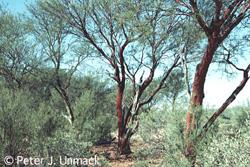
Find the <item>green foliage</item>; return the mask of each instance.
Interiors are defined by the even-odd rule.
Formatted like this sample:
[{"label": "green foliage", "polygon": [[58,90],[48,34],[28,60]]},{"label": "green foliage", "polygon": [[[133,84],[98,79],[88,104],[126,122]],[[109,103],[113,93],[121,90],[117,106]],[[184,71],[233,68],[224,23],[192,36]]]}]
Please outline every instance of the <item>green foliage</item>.
[{"label": "green foliage", "polygon": [[[183,92],[186,91],[185,88],[184,76],[183,71],[182,69],[175,69],[170,75],[166,82],[164,89],[162,89],[159,93],[157,101],[164,101],[164,105],[169,104],[171,104],[168,106],[171,106],[173,111],[175,110],[178,103],[182,103],[182,100],[186,98],[184,97],[183,99]],[[178,108],[177,109],[178,111]]]},{"label": "green foliage", "polygon": [[47,150],[47,154],[50,158],[52,155],[56,160],[57,163],[55,164],[59,164],[59,160],[58,162],[60,156],[75,157],[85,157],[90,156],[90,154],[88,150],[91,145],[92,145],[91,142],[86,142],[79,140],[79,138],[77,136],[77,132],[76,132],[73,130],[68,131],[62,130],[61,131],[57,131],[54,135],[55,136],[50,137],[43,143],[45,148],[50,148]]},{"label": "green foliage", "polygon": [[250,154],[248,150],[250,150],[249,138],[249,134],[242,134],[239,132],[233,132],[232,134],[233,136],[226,134],[217,138],[214,138],[205,151],[202,152],[201,158],[202,159],[198,162],[201,163],[205,166],[218,166],[225,167],[234,166],[238,166],[242,167],[246,166],[250,163],[249,158],[250,160]]},{"label": "green foliage", "polygon": [[[159,166],[188,166],[188,161],[182,153],[184,147],[183,142],[183,134],[184,122],[183,118],[185,117],[185,112],[179,110],[173,113],[171,109],[164,108],[164,109],[152,112],[142,115],[141,126],[139,130],[139,134],[142,139],[148,146],[137,150],[135,154],[139,161],[149,159],[151,159],[157,162]],[[139,166],[143,164],[143,162],[139,162]]]},{"label": "green foliage", "polygon": [[74,124],[75,128],[78,129],[81,139],[85,141],[91,141],[96,144],[106,142],[111,142],[111,134],[112,130],[116,127],[115,124],[116,117],[114,115],[115,111],[113,97],[113,93],[111,89],[105,87],[105,83],[98,82],[94,78],[90,78],[86,77],[86,81],[84,82],[85,90],[80,98],[76,102],[75,107],[76,117],[76,121]]},{"label": "green foliage", "polygon": [[6,154],[15,156],[18,154],[26,155],[30,153],[27,152],[27,148],[31,146],[30,143],[34,139],[35,133],[34,129],[38,123],[32,118],[35,118],[35,111],[33,110],[32,99],[29,94],[21,91],[19,92],[15,92],[5,89],[1,88],[0,95],[0,130],[1,134],[0,138],[1,142],[1,157]]},{"label": "green foliage", "polygon": [[[86,156],[90,156],[89,149],[92,144],[98,144],[102,142],[111,142],[111,137],[110,133],[114,130],[114,125],[115,119],[113,115],[114,111],[114,103],[110,100],[113,95],[113,90],[109,88],[105,82],[101,82],[91,77],[87,77],[81,81],[82,87],[78,89],[84,92],[82,94],[75,102],[76,116],[76,123],[70,126],[63,116],[60,98],[57,93],[51,91],[51,95],[49,99],[45,101],[37,95],[32,95],[27,89],[21,90],[15,90],[4,88],[4,86],[1,82],[0,89],[0,138],[1,144],[0,148],[1,158],[5,155],[13,155],[14,157],[18,155],[27,156],[32,156],[45,157],[52,156],[56,158],[65,155],[72,157]],[[103,158],[101,164],[105,164],[105,160]],[[99,98],[103,99],[98,101]]]},{"label": "green foliage", "polygon": [[[185,16],[186,10],[174,1],[159,1],[107,0],[79,1],[57,0],[39,0],[29,7],[30,16],[25,18],[15,16],[0,6],[0,156],[11,155],[15,157],[16,155],[45,157],[50,156],[57,158],[64,155],[70,157],[91,156],[90,146],[112,142],[111,133],[116,130],[115,98],[113,85],[101,79],[90,76],[81,77],[77,67],[82,65],[86,55],[100,56],[111,65],[109,69],[114,69],[116,81],[123,71],[123,65],[125,65],[126,81],[123,101],[125,109],[134,99],[135,90],[143,89],[142,83],[136,83],[142,73],[141,79],[145,79],[147,73],[156,69],[151,83],[150,75],[148,79],[150,84],[140,96],[139,102],[143,101],[152,94],[161,80],[159,75],[169,68],[175,55],[183,54],[188,63],[196,62],[204,48],[204,34],[194,21],[196,17]],[[176,68],[166,81],[165,88],[148,104],[142,107],[139,134],[133,139],[142,143],[133,155],[136,160],[135,166],[191,166],[184,154],[184,137],[186,106],[181,99],[184,88],[183,73],[182,69]],[[197,153],[197,166],[248,166],[250,162],[250,137],[250,112],[249,108],[237,107],[225,112],[211,127],[203,140],[196,145]],[[246,36],[245,32],[236,38],[230,34],[229,39],[223,42],[229,53],[237,56],[244,52],[243,48],[238,47]],[[207,23],[212,24],[215,3],[209,0],[198,2],[199,13]],[[192,137],[198,134],[212,113],[209,109],[197,108],[196,120],[197,126],[196,130]],[[75,121],[71,126],[64,118],[66,113],[65,100],[65,94],[67,94],[67,101],[74,110]],[[214,55],[213,61],[225,63],[225,47]],[[222,3],[222,10],[233,0]],[[235,14],[239,12],[240,7],[232,12]],[[108,163],[102,158],[103,167]],[[185,15],[176,15],[176,12],[180,12]],[[98,65],[96,61],[92,66]],[[194,70],[193,66],[188,69]]]},{"label": "green foliage", "polygon": [[[218,166],[222,167],[237,166],[246,166],[249,164],[250,154],[248,150],[250,150],[249,139],[250,121],[249,117],[250,113],[249,109],[245,107],[237,107],[225,112],[224,116],[210,129],[206,136],[198,146],[197,144],[197,161],[196,163],[197,167]],[[136,162],[136,166],[150,166],[151,162],[149,161],[157,160],[158,157],[165,157],[158,162],[158,166],[180,166],[187,167],[191,166],[189,162],[183,153],[184,147],[184,140],[183,135],[185,112],[179,109],[175,112],[166,109],[162,111],[151,112],[147,114],[142,114],[141,121],[141,126],[139,130],[139,137],[143,140],[144,146],[139,148],[134,154],[137,160]],[[209,109],[202,111],[206,114],[203,113],[199,121],[204,123],[212,113]]]},{"label": "green foliage", "polygon": [[[248,108],[241,107],[237,107],[227,111],[225,119],[221,119],[219,123],[218,130],[217,134],[207,143],[203,143],[203,150],[199,152],[199,163],[204,166],[220,166],[224,167],[235,166],[247,166],[250,162],[250,154],[248,150],[250,150],[249,138],[250,134],[249,135],[250,125],[250,112]],[[207,136],[208,138],[212,136]]]},{"label": "green foliage", "polygon": [[0,22],[1,20],[0,27],[0,74],[5,80],[7,86],[13,88],[20,87],[25,81],[26,76],[30,73],[32,66],[35,67],[37,62],[35,61],[36,57],[34,53],[34,44],[29,41],[27,28],[26,28],[24,20],[22,17],[18,17],[13,15],[9,12],[0,10]]}]

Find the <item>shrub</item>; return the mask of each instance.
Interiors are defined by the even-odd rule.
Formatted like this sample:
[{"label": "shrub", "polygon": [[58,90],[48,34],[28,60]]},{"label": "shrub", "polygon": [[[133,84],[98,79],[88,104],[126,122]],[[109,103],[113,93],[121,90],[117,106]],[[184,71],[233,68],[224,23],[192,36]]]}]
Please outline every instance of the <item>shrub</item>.
[{"label": "shrub", "polygon": [[139,161],[138,166],[145,166],[146,164],[140,161],[144,159],[144,160],[149,158],[157,161],[159,166],[185,166],[189,165],[187,160],[182,153],[183,147],[183,132],[184,124],[185,112],[177,111],[173,113],[171,109],[169,110],[162,110],[164,111],[159,110],[146,114],[142,114],[141,121],[141,126],[139,130],[139,134],[148,147],[140,149],[136,151],[135,155]]},{"label": "shrub", "polygon": [[111,140],[111,133],[114,129],[116,125],[115,122],[116,117],[115,116],[114,106],[111,100],[110,99],[110,94],[102,93],[101,94],[99,89],[99,91],[88,90],[84,92],[84,93],[76,102],[75,108],[76,118],[74,125],[75,128],[78,129],[81,140],[86,141],[91,141],[95,144],[99,144],[112,141]]},{"label": "shrub", "polygon": [[57,131],[53,136],[48,138],[44,144],[44,145],[47,150],[47,156],[49,157],[53,157],[55,161],[55,166],[59,166],[57,165],[60,164],[59,159],[60,155],[62,157],[66,156],[67,157],[78,158],[82,157],[86,157],[90,156],[90,154],[88,150],[92,143],[88,142],[81,141],[77,138],[76,134],[73,129],[72,129],[68,131],[62,130]]},{"label": "shrub", "polygon": [[219,127],[217,135],[212,138],[211,142],[203,145],[204,149],[199,154],[198,158],[200,159],[200,163],[204,166],[217,166],[224,167],[237,166],[242,167],[250,165],[250,142],[249,144],[250,136],[249,132],[250,128],[250,116],[249,118],[250,111],[246,108],[235,108],[228,111],[227,116],[230,120],[224,120],[220,121]]},{"label": "shrub", "polygon": [[[207,133],[205,138],[197,146],[197,162],[196,166],[206,167],[213,166],[227,167],[232,166],[247,166],[250,162],[250,146],[249,142],[250,118],[250,111],[246,108],[242,107],[240,108],[235,108],[225,112],[224,116],[217,120]],[[177,166],[190,167],[191,165],[183,153],[184,147],[183,129],[185,128],[185,111],[180,110],[173,112],[167,110],[163,111],[158,110],[156,111],[141,115],[141,125],[139,129],[139,135],[142,139],[145,147],[140,147],[134,154],[137,160],[136,166],[145,166],[149,165],[149,159],[159,158],[163,156],[162,160],[159,166]],[[201,128],[211,114],[210,110],[206,109],[200,117],[200,125],[197,131]]]},{"label": "shrub", "polygon": [[10,155],[16,157],[17,155],[21,155],[25,156],[31,154],[26,150],[31,146],[31,142],[35,134],[34,127],[36,127],[36,121],[33,120],[36,111],[33,111],[32,100],[29,95],[21,91],[13,92],[9,90],[1,88],[0,93],[0,116],[1,148],[0,146],[1,152],[1,157],[4,157],[4,155]]}]

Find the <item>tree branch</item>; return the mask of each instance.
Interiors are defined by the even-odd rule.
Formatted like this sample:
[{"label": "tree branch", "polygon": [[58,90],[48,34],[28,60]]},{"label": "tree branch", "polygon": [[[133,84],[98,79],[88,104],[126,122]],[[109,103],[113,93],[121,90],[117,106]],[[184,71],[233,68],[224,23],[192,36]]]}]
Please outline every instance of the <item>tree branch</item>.
[{"label": "tree branch", "polygon": [[[226,24],[226,27],[222,33],[221,36],[220,42],[224,40],[237,25],[242,21],[245,17],[246,12],[249,10],[250,6],[250,1],[249,1],[247,2],[246,2],[242,8],[242,9],[236,18],[232,21],[231,20],[227,26]],[[229,15],[228,17],[230,17]]]},{"label": "tree branch", "polygon": [[215,10],[215,20],[218,21],[220,20],[220,16],[222,7],[222,0],[213,0],[215,3],[216,8],[215,6],[216,9]]},{"label": "tree branch", "polygon": [[250,77],[249,75],[250,67],[250,63],[247,68],[243,71],[243,78],[239,85],[237,87],[228,98],[216,112],[214,113],[203,127],[202,130],[198,136],[197,135],[196,141],[200,141],[205,135],[208,130],[215,121],[225,110],[236,98],[237,96],[242,90],[245,86]]},{"label": "tree branch", "polygon": [[190,0],[189,2],[192,7],[192,10],[195,15],[196,18],[199,24],[204,31],[207,36],[210,36],[210,31],[211,31],[207,24],[201,15],[197,4],[196,0]]},{"label": "tree branch", "polygon": [[146,104],[148,104],[150,102],[163,86],[164,84],[164,83],[171,73],[172,71],[176,66],[180,58],[179,55],[175,60],[175,61],[172,66],[168,70],[163,77],[158,85],[155,89],[151,94],[148,99],[147,98],[144,102],[143,100],[139,105],[139,108]]}]

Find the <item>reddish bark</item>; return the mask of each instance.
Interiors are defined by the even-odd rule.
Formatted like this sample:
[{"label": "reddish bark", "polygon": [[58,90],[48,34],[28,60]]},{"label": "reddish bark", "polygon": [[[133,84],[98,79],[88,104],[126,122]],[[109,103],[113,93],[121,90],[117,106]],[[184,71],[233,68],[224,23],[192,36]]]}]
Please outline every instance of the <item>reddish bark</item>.
[{"label": "reddish bark", "polygon": [[[178,66],[178,62],[179,58],[177,57],[172,67],[164,73],[159,84],[155,88],[149,96],[143,97],[143,93],[153,81],[155,72],[163,63],[160,61],[164,60],[166,53],[173,46],[167,44],[168,36],[167,34],[171,34],[180,23],[179,18],[168,19],[164,10],[161,10],[161,6],[156,8],[142,9],[142,13],[147,10],[150,11],[149,17],[153,16],[147,20],[151,23],[147,25],[150,26],[153,32],[145,36],[145,31],[138,31],[135,29],[131,29],[132,22],[127,24],[127,23],[118,24],[117,19],[113,17],[113,11],[110,11],[104,6],[100,8],[93,8],[90,13],[86,13],[71,6],[66,1],[61,3],[66,7],[64,12],[51,10],[48,11],[59,17],[63,18],[76,30],[74,34],[78,37],[82,35],[84,39],[90,43],[98,52],[101,58],[106,60],[112,69],[112,73],[109,73],[110,77],[116,81],[117,83],[116,110],[118,119],[118,145],[121,154],[129,152],[129,139],[136,131],[139,125],[138,112],[141,107],[151,102],[156,95],[164,86],[167,79],[174,68]],[[124,95],[125,81],[126,79],[132,83],[133,93],[133,103],[124,104]],[[150,73],[144,81],[144,75],[141,75],[140,83],[136,83],[136,77],[140,71],[145,67],[150,69]],[[164,29],[165,31],[158,31],[159,20],[167,18],[168,23]],[[146,18],[140,11],[136,11],[136,18],[140,23],[140,18]],[[136,47],[142,47],[142,50],[138,48],[138,53],[134,54],[133,47],[126,47],[131,43]],[[133,49],[126,53],[128,58],[124,58],[124,50],[127,48]],[[152,62],[151,64],[145,63],[149,60],[144,56],[148,56]],[[135,60],[137,67],[130,61]],[[88,26],[89,20],[94,26]],[[143,53],[138,60],[139,52]],[[146,40],[142,43],[140,39]],[[149,55],[144,53],[150,51]],[[116,8],[114,5],[115,9],[119,9],[120,7]],[[137,5],[133,3],[130,5]],[[127,108],[124,108],[125,104]]]},{"label": "reddish bark", "polygon": [[[200,12],[196,1],[190,0],[190,4],[197,21],[207,36],[208,42],[206,49],[203,56],[202,56],[200,64],[198,64],[195,75],[192,90],[192,95],[190,101],[190,107],[187,113],[186,126],[186,132],[190,131],[191,127],[195,128],[195,125],[190,124],[197,122],[193,119],[195,119],[195,110],[199,109],[202,105],[204,96],[204,86],[207,73],[215,52],[217,49],[220,43],[224,41],[224,40],[230,33],[244,18],[245,14],[249,8],[250,4],[249,2],[243,3],[243,1],[236,0],[231,3],[225,10],[222,7],[222,1],[215,2],[216,10],[214,14],[214,18],[211,23],[207,23],[200,14]],[[233,19],[236,10],[241,8],[241,9],[238,15]]]},{"label": "reddish bark", "polygon": [[190,129],[194,129],[196,127],[195,122],[196,122],[195,117],[195,111],[200,109],[202,105],[204,96],[204,86],[206,77],[208,70],[209,67],[212,61],[213,56],[215,52],[218,47],[218,43],[219,43],[218,39],[215,34],[214,36],[209,37],[208,44],[205,52],[200,64],[198,64],[195,75],[192,90],[192,95],[191,97],[189,111],[187,112],[186,123],[186,134],[188,134],[190,130]]},{"label": "reddish bark", "polygon": [[186,132],[187,134],[189,130],[190,130],[193,118],[193,114],[189,111],[188,110],[186,117]]},{"label": "reddish bark", "polygon": [[124,155],[129,154],[131,153],[130,142],[128,137],[124,136],[123,136],[119,138],[118,143],[118,147],[119,151],[118,149],[120,155]]},{"label": "reddish bark", "polygon": [[122,118],[123,120],[122,115],[122,104],[123,90],[122,92],[121,88],[118,87],[116,99],[116,108],[118,120],[118,137],[122,136],[120,135],[123,134],[123,125]]},{"label": "reddish bark", "polygon": [[[200,112],[203,101],[204,95],[204,87],[207,74],[208,70],[213,58],[214,54],[218,47],[237,25],[241,22],[250,6],[250,2],[245,2],[240,0],[236,0],[231,3],[226,9],[223,9],[222,1],[215,1],[215,10],[213,19],[210,23],[206,22],[201,14],[196,0],[190,0],[189,3],[191,5],[191,9],[198,23],[204,32],[207,36],[208,42],[206,49],[203,56],[202,55],[201,62],[197,66],[192,89],[190,103],[189,111],[187,112],[186,123],[185,137],[186,141],[185,154],[190,160],[192,162],[192,166],[195,166],[196,153],[195,146],[196,142],[192,139],[191,135],[194,131],[196,127],[196,118],[197,112]],[[207,131],[208,129],[219,115],[230,103],[227,103],[223,105],[221,109],[212,116],[208,122],[204,127],[204,131]],[[236,14],[238,10],[240,13]],[[232,100],[230,98],[229,102]]]},{"label": "reddish bark", "polygon": [[130,154],[131,152],[129,139],[130,135],[129,137],[126,133],[126,128],[127,122],[125,122],[124,116],[124,112],[122,108],[123,97],[124,91],[124,82],[121,82],[118,86],[116,98],[116,107],[118,122],[118,151],[120,155],[126,154]]}]

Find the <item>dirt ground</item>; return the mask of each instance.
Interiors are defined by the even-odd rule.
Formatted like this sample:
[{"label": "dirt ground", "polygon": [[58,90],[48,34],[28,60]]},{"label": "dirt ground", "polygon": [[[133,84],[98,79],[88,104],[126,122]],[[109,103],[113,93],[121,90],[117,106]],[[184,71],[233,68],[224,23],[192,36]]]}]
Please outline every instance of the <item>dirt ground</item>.
[{"label": "dirt ground", "polygon": [[113,142],[110,144],[104,144],[97,146],[92,147],[91,152],[94,154],[101,155],[105,157],[108,161],[109,162],[109,166],[114,167],[131,167],[133,166],[133,162],[132,155],[126,156],[118,156],[117,153],[117,142]]},{"label": "dirt ground", "polygon": [[[133,154],[129,155],[125,156],[127,155],[118,156],[117,153],[117,141],[115,141],[110,144],[104,144],[97,146],[92,147],[91,152],[94,154],[100,155],[104,156],[107,160],[108,161],[108,165],[112,167],[134,167],[134,166],[136,159]],[[132,151],[135,150],[146,147],[140,140],[136,140],[136,141],[131,142],[131,147]],[[159,155],[159,159],[149,160],[151,159],[146,159],[151,162],[150,165],[150,166],[154,167],[158,166],[157,162],[158,162],[163,158],[160,156]]]}]

